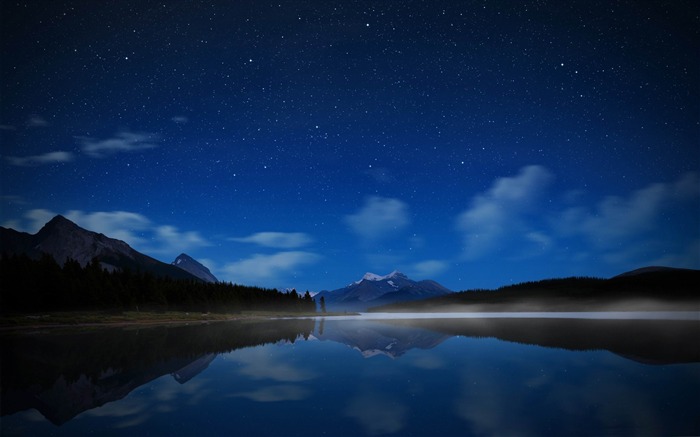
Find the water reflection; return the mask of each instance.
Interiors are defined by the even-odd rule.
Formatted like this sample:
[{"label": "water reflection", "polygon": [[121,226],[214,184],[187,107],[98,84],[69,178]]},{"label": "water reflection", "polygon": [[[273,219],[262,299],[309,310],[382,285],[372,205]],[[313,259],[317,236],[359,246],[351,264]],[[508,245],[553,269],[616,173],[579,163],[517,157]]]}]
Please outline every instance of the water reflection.
[{"label": "water reflection", "polygon": [[285,320],[281,321],[252,321],[189,326],[86,330],[67,333],[51,333],[47,331],[35,333],[7,334],[2,336],[1,398],[0,412],[2,416],[35,407],[46,419],[57,425],[63,424],[82,412],[123,398],[136,388],[152,381],[160,376],[170,374],[179,384],[184,384],[208,367],[218,353],[285,340],[291,342],[301,336],[309,338],[314,326],[313,320]]},{"label": "water reflection", "polygon": [[698,321],[526,320],[520,319],[452,320],[328,320],[288,320],[236,322],[169,328],[115,329],[57,334],[39,333],[2,336],[2,435],[72,435],[107,429],[114,435],[390,435],[543,435],[698,434],[700,430],[695,414],[700,403],[700,364],[700,354]]},{"label": "water reflection", "polygon": [[397,327],[421,328],[448,336],[458,335],[479,338],[488,337],[520,343],[574,350],[606,350],[636,361],[651,364],[668,364],[688,362],[700,362],[700,322],[696,320],[639,320],[548,318],[473,318],[467,319],[445,318],[437,319],[389,319],[381,322],[385,324]]}]

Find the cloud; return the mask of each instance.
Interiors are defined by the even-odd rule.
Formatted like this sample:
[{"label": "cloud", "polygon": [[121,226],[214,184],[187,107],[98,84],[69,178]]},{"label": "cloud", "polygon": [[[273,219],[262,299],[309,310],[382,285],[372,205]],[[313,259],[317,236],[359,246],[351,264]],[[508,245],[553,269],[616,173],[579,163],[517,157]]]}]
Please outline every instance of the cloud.
[{"label": "cloud", "polygon": [[288,249],[298,248],[310,244],[313,240],[305,233],[261,232],[245,237],[229,238],[232,241],[257,244],[266,247]]},{"label": "cloud", "polygon": [[155,233],[156,239],[159,243],[159,247],[151,251],[155,253],[169,254],[176,253],[182,253],[194,248],[202,247],[211,245],[204,238],[200,236],[198,232],[192,231],[180,232],[176,227],[169,225],[162,225],[155,228]]},{"label": "cloud", "polygon": [[557,218],[554,223],[555,228],[562,236],[582,235],[597,248],[606,248],[616,246],[623,242],[639,237],[657,226],[659,218],[676,203],[686,201],[690,199],[700,200],[700,180],[697,173],[688,173],[680,178],[674,183],[656,183],[635,191],[626,197],[614,196],[609,196],[605,198],[592,208],[576,206],[564,210]]},{"label": "cloud", "polygon": [[134,133],[126,131],[118,132],[115,137],[101,140],[85,137],[76,137],[81,142],[83,151],[90,156],[100,158],[121,152],[128,152],[149,149],[159,147],[155,142],[158,139],[156,134],[142,133]]},{"label": "cloud", "polygon": [[184,124],[188,122],[189,121],[187,117],[183,116],[174,116],[170,119],[175,123],[180,124]]},{"label": "cloud", "polygon": [[398,199],[373,196],[367,199],[363,207],[356,213],[345,217],[344,221],[350,228],[354,232],[363,239],[371,241],[381,239],[389,235],[397,232],[406,227],[410,222],[407,204]]},{"label": "cloud", "polygon": [[533,165],[522,168],[516,176],[497,179],[489,190],[484,193],[478,195],[472,200],[470,208],[461,213],[457,220],[457,229],[463,233],[464,243],[464,255],[466,259],[476,259],[499,248],[506,241],[506,237],[524,226],[524,216],[532,211],[541,194],[547,187],[553,176],[545,167]]},{"label": "cloud", "polygon": [[444,272],[449,268],[449,264],[447,261],[439,260],[427,260],[425,261],[417,262],[410,267],[409,271],[411,272],[410,276],[420,278],[432,277],[439,274]]},{"label": "cloud", "polygon": [[36,115],[32,115],[29,119],[26,124],[27,127],[45,127],[49,126],[49,124],[47,120],[40,116]]},{"label": "cloud", "polygon": [[53,152],[49,152],[41,155],[37,155],[21,157],[15,157],[9,156],[5,158],[11,165],[28,167],[49,164],[68,162],[74,161],[74,153],[63,151],[55,151]]},{"label": "cloud", "polygon": [[281,275],[293,274],[298,269],[304,266],[313,264],[319,261],[321,257],[314,253],[302,251],[287,251],[274,254],[256,254],[249,258],[225,265],[222,270],[225,280],[240,284],[253,285],[267,284],[280,280]]}]

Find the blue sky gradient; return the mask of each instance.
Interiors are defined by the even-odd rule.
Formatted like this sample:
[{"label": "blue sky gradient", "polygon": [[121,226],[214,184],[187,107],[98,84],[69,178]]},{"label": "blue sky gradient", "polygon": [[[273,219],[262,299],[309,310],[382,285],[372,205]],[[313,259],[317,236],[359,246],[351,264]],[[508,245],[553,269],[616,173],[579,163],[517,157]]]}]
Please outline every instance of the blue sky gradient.
[{"label": "blue sky gradient", "polygon": [[383,275],[397,268],[415,279],[433,279],[452,289],[489,288],[529,280],[576,275],[606,277],[647,265],[700,268],[700,43],[698,2],[549,2],[423,1],[389,2],[308,0],[296,2],[57,2],[29,4],[6,2],[2,4],[0,132],[2,162],[0,225],[34,233],[55,214],[62,214],[84,227],[123,240],[144,253],[169,263],[182,251],[205,263],[219,279],[238,283],[316,291],[339,288],[371,271]]}]

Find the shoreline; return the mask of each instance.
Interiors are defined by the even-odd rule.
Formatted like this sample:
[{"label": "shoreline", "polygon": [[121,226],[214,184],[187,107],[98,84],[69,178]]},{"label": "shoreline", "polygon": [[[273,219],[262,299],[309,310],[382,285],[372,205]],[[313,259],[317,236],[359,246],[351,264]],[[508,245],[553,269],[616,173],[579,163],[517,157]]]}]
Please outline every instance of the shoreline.
[{"label": "shoreline", "polygon": [[170,311],[164,312],[135,311],[113,312],[89,311],[67,311],[65,312],[49,312],[25,314],[6,314],[0,315],[0,332],[40,329],[85,328],[114,327],[148,326],[209,323],[216,322],[255,320],[278,318],[302,318],[341,315],[349,315],[345,313],[325,313],[327,314],[302,312],[297,313],[268,311],[245,311],[238,313],[211,313]]},{"label": "shoreline", "polygon": [[677,310],[659,309],[648,311],[631,310],[625,311],[616,310],[600,311],[448,311],[422,312],[365,312],[291,313],[268,311],[246,311],[239,313],[211,313],[170,311],[166,312],[147,312],[126,311],[122,313],[91,311],[0,315],[0,333],[6,332],[45,329],[59,329],[147,327],[198,324],[234,321],[252,321],[270,319],[290,319],[294,318],[307,319],[318,319],[329,317],[340,320],[347,319],[379,320],[386,319],[445,319],[466,318],[470,319],[481,318],[555,318],[578,319],[659,320],[683,320],[700,321],[700,310]]}]

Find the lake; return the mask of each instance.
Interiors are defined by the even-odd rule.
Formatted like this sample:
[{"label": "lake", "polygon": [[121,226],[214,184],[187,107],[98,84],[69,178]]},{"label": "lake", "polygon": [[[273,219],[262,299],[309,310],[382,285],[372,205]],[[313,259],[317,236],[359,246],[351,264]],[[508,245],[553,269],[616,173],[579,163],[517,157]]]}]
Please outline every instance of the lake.
[{"label": "lake", "polygon": [[43,330],[0,334],[2,345],[0,428],[3,435],[145,435],[154,436],[193,435],[328,436],[397,435],[424,436],[523,435],[700,435],[700,313],[681,313],[678,321],[662,313],[630,314],[542,315],[521,313],[477,315],[405,315],[389,319],[384,314],[310,319],[250,320],[179,326]]}]

